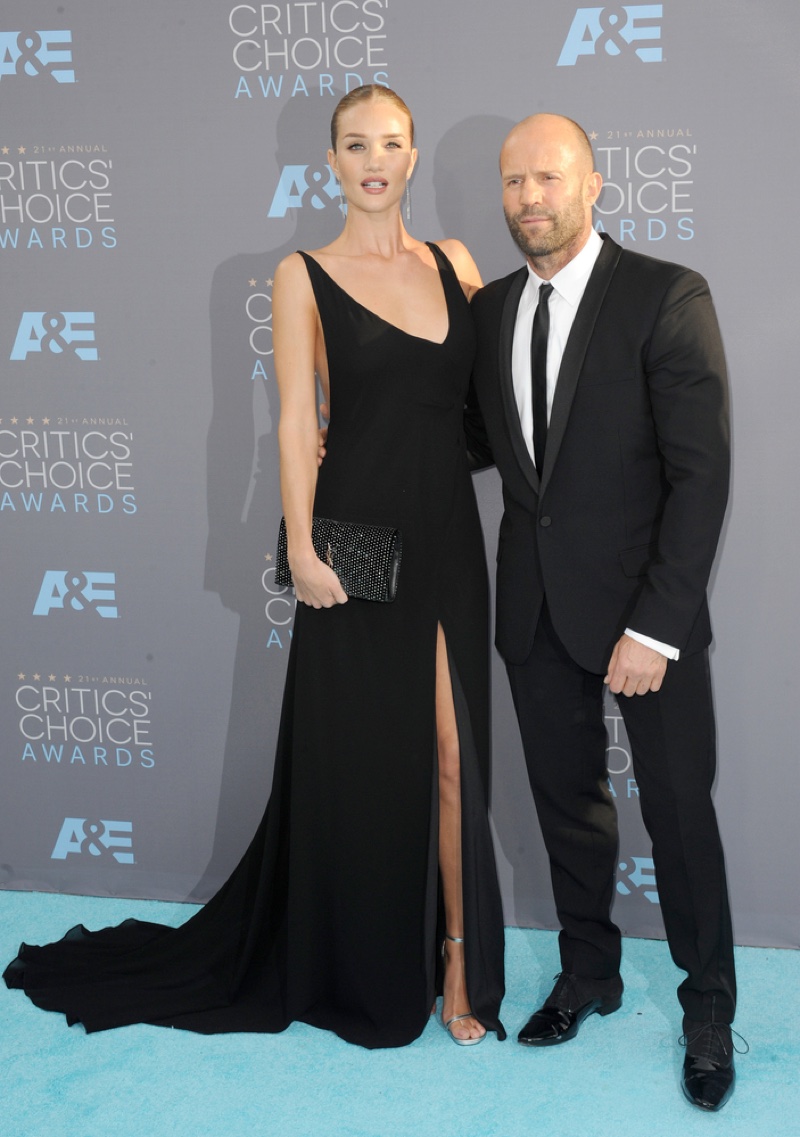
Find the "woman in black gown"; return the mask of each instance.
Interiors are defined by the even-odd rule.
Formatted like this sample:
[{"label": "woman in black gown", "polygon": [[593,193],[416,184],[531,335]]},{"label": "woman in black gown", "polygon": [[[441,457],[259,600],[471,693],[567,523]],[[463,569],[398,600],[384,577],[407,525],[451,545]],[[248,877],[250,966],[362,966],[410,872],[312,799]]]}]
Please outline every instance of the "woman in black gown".
[{"label": "woman in black gown", "polygon": [[[281,482],[290,560],[298,601],[270,802],[251,845],[224,888],[186,923],[175,929],[134,920],[92,934],[79,926],[56,944],[23,947],[4,973],[9,986],[22,987],[34,1002],[94,1031],[140,1021],[204,1032],[283,1030],[292,1021],[311,1023],[367,1047],[401,1046],[421,1035],[438,991],[443,993],[442,1020],[454,1042],[479,1043],[489,1029],[505,1037],[498,1015],[503,992],[502,913],[487,814],[489,737],[487,580],[481,532],[466,456],[462,416],[475,342],[467,298],[480,282],[475,264],[459,242],[424,245],[405,233],[400,209],[416,159],[411,116],[400,98],[383,87],[363,87],[343,97],[333,116],[330,161],[349,206],[343,233],[325,249],[289,256],[277,268],[273,293],[273,336],[280,400]],[[388,604],[348,598],[334,572],[315,556],[310,537],[312,515],[398,527],[404,538],[397,598]],[[319,471],[315,373],[331,408],[326,457]]]}]

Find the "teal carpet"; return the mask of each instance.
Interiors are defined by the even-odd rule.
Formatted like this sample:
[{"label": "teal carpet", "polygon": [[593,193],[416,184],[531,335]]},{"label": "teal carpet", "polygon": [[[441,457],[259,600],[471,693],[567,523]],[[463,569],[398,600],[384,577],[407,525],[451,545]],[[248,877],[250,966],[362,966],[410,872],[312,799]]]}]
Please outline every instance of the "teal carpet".
[{"label": "teal carpet", "polygon": [[[736,1026],[749,1042],[751,1053],[737,1057],[738,1089],[722,1113],[705,1115],[684,1102],[678,1083],[682,1052],[675,1043],[681,1027],[674,990],[679,977],[662,942],[626,939],[623,970],[627,993],[621,1011],[604,1019],[592,1015],[574,1042],[540,1051],[519,1047],[514,1035],[549,986],[558,966],[553,932],[507,930],[507,991],[502,1014],[511,1038],[500,1045],[493,1036],[476,1048],[456,1048],[433,1019],[418,1042],[401,1050],[367,1052],[307,1026],[295,1025],[281,1035],[200,1036],[141,1025],[88,1036],[79,1027],[68,1029],[62,1016],[36,1010],[19,992],[0,992],[0,1134],[4,1137],[434,1137],[700,1137],[800,1137],[800,952],[745,948],[738,950],[740,1008]],[[192,910],[185,905],[0,891],[0,960],[10,960],[22,939],[34,944],[56,938],[76,922],[99,928],[131,915],[167,923],[181,923]]]}]

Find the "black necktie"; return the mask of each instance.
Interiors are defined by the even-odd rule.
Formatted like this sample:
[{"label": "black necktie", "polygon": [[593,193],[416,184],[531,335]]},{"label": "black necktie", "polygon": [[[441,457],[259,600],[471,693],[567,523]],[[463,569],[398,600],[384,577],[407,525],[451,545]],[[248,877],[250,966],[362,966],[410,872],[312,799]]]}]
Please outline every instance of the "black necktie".
[{"label": "black necktie", "polygon": [[536,469],[540,476],[543,470],[547,431],[547,350],[549,331],[549,297],[553,290],[553,285],[542,283],[539,288],[538,301],[533,322],[531,342],[531,362],[533,402],[533,438]]}]

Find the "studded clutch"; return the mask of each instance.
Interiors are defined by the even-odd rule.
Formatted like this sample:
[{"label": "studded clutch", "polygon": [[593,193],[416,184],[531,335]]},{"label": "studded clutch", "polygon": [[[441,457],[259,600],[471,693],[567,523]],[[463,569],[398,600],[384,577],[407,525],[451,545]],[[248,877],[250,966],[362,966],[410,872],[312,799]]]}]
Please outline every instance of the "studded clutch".
[{"label": "studded clutch", "polygon": [[[338,521],[314,516],[312,523],[312,541],[317,557],[335,571],[348,597],[390,603],[396,596],[402,551],[402,533],[394,527]],[[287,539],[285,521],[281,518],[276,559],[275,582],[282,586],[292,586],[293,582],[287,556]]]}]

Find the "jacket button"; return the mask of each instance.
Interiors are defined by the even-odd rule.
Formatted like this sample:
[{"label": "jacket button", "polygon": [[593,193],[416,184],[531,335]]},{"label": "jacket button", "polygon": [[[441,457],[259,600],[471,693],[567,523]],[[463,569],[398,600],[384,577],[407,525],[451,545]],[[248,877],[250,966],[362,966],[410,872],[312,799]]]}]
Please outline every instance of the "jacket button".
[{"label": "jacket button", "polygon": [[539,522],[542,527],[549,527],[551,524],[551,517],[546,515],[541,517]]}]

